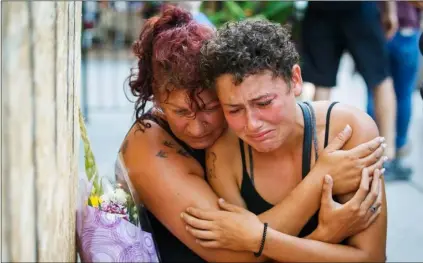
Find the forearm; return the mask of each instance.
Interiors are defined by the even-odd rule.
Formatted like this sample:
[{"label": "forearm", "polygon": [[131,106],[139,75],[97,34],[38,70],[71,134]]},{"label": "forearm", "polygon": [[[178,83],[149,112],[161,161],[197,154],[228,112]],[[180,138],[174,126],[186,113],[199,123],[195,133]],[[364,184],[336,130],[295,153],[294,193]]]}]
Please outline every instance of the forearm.
[{"label": "forearm", "polygon": [[380,4],[382,4],[382,10],[384,14],[396,14],[397,10],[396,3],[395,1],[384,1]]},{"label": "forearm", "polygon": [[[386,259],[385,255],[386,251],[387,223],[387,206],[384,179],[382,175],[381,187],[382,191],[382,197],[381,212],[377,219],[365,230],[347,239],[349,245],[362,251],[369,256],[368,261],[382,262]],[[379,132],[375,123],[369,116],[365,115],[356,119],[356,123],[352,123],[353,130],[360,130],[361,132],[354,135],[345,147],[347,149],[352,148],[376,136],[379,136]],[[342,203],[344,203],[351,199],[354,193],[338,196],[338,200]],[[367,127],[364,132],[363,127]]]},{"label": "forearm", "polygon": [[370,260],[366,252],[352,247],[336,244],[331,244],[313,240],[296,238],[279,232],[268,227],[263,253],[266,256],[274,260],[282,262],[341,262],[366,262]]},{"label": "forearm", "polygon": [[258,216],[262,222],[266,222],[274,229],[280,232],[294,236],[297,236],[308,221],[316,212],[320,205],[321,194],[323,182],[323,176],[312,170],[295,188],[289,195],[271,209],[263,213]]},{"label": "forearm", "polygon": [[363,231],[347,239],[348,245],[349,245],[363,251],[369,255],[369,261],[378,262],[382,262],[386,261],[386,249],[387,227],[387,205],[385,192],[384,183],[382,183],[382,196],[381,213],[373,224]]}]

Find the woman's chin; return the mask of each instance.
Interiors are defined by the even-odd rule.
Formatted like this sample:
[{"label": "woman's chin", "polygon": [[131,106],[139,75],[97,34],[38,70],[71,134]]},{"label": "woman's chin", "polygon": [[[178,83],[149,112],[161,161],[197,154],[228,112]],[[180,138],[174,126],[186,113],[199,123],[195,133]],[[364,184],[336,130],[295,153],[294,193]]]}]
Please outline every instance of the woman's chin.
[{"label": "woman's chin", "polygon": [[273,139],[268,139],[260,142],[251,140],[252,141],[246,141],[255,151],[264,153],[269,152],[270,152],[277,149],[280,143]]},{"label": "woman's chin", "polygon": [[191,148],[199,150],[203,150],[208,148],[212,146],[217,139],[211,138],[204,138],[206,139],[198,140],[189,140],[186,142]]}]

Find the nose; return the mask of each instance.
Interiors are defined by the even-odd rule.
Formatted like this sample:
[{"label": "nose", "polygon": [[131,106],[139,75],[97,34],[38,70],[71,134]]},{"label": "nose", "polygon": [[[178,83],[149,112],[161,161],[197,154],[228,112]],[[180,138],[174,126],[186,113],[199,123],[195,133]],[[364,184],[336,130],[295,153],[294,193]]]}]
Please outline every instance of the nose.
[{"label": "nose", "polygon": [[191,136],[196,137],[200,137],[205,134],[205,128],[204,121],[200,118],[195,118],[189,122],[187,129],[187,133]]},{"label": "nose", "polygon": [[259,131],[262,126],[262,121],[258,118],[257,113],[253,110],[248,109],[247,111],[246,109],[246,128],[248,132],[255,132]]}]

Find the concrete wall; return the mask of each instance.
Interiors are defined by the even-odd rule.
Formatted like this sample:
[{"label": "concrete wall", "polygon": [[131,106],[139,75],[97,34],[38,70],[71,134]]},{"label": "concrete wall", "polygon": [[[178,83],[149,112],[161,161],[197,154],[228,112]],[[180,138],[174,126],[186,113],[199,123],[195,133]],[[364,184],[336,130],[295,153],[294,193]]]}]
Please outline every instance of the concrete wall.
[{"label": "concrete wall", "polygon": [[2,205],[2,261],[17,262],[53,261],[58,262],[75,262],[75,216],[79,130],[77,108],[79,103],[80,63],[81,2],[71,1],[54,2],[8,1],[2,3],[2,83],[1,94],[2,134],[1,144],[2,156],[2,183],[1,187]]}]

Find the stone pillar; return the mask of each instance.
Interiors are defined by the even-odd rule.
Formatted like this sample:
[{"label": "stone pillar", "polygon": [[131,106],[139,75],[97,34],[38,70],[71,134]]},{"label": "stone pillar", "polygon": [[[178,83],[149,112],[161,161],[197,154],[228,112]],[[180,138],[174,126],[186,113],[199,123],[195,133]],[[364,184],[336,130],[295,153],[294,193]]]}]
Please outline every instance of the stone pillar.
[{"label": "stone pillar", "polygon": [[2,87],[1,93],[2,135],[1,140],[2,162],[2,183],[1,187],[2,205],[2,262],[75,262],[75,216],[77,185],[77,167],[79,139],[78,113],[80,78],[81,1],[43,1],[7,1],[2,3]]}]

